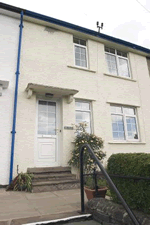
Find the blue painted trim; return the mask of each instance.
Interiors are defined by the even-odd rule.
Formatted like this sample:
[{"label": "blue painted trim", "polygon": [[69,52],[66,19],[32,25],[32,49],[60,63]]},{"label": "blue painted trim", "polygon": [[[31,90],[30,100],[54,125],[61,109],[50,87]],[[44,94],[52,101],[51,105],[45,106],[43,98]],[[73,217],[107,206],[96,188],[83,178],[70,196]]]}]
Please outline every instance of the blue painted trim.
[{"label": "blue painted trim", "polygon": [[20,71],[20,63],[21,47],[22,36],[23,24],[23,11],[21,11],[20,23],[19,28],[20,26],[19,37],[18,52],[17,63],[16,76],[15,90],[14,99],[14,104],[13,119],[12,132],[11,130],[12,135],[11,150],[10,168],[9,184],[11,183],[13,176],[13,170],[14,154],[15,139],[16,129],[15,131],[16,127],[16,122],[17,106],[18,90],[19,74],[20,74],[19,69]]},{"label": "blue painted trim", "polygon": [[144,52],[148,54],[150,54],[150,49],[134,44],[117,38],[115,38],[111,36],[106,35],[102,33],[99,33],[95,31],[82,27],[76,25],[63,21],[50,17],[37,13],[27,10],[10,5],[4,3],[0,3],[0,8],[11,11],[17,13],[21,13],[21,11],[24,11],[24,15],[37,19],[41,20],[58,25],[71,29],[84,33],[90,35],[103,39],[128,47]]},{"label": "blue painted trim", "polygon": [[150,54],[150,49],[145,48],[141,46],[128,42],[117,38],[115,38],[111,36],[106,35],[102,33],[97,32],[89,29],[72,24],[67,22],[63,21],[50,17],[40,14],[27,10],[25,10],[25,15],[33,18],[45,21],[51,23],[61,26],[78,31],[83,33],[97,37],[103,39],[123,45],[127,47],[133,48],[133,49],[137,50]]}]

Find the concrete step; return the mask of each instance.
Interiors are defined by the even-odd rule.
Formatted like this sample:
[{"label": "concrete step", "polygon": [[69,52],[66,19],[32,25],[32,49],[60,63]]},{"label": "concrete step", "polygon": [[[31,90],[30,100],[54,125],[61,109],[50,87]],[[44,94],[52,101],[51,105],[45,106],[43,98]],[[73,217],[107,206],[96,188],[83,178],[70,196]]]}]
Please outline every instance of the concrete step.
[{"label": "concrete step", "polygon": [[50,173],[46,174],[45,173],[41,174],[34,174],[33,182],[34,181],[43,181],[58,180],[67,180],[71,179],[69,180],[74,180],[76,179],[76,175],[72,174],[60,173]]},{"label": "concrete step", "polygon": [[41,182],[40,180],[40,182],[34,181],[32,183],[33,186],[40,186],[49,185],[47,186],[52,185],[59,184],[63,184],[66,183],[64,184],[69,183],[77,183],[80,181],[78,180],[67,180],[63,181],[65,180],[59,181],[61,180],[55,181],[57,180],[53,181],[45,181]]},{"label": "concrete step", "polygon": [[79,180],[76,180],[76,175],[71,174],[71,167],[47,167],[43,168],[28,168],[27,172],[33,173],[34,175],[34,177],[32,181],[33,192],[45,192],[61,190],[66,190],[80,188],[80,184]]},{"label": "concrete step", "polygon": [[46,192],[62,190],[65,190],[76,189],[80,188],[80,184],[79,180],[62,180],[56,181],[56,180],[54,181],[50,181],[38,182],[34,182],[33,180],[33,193]]},{"label": "concrete step", "polygon": [[44,173],[56,173],[60,172],[59,173],[63,172],[67,173],[71,173],[71,167],[40,167],[42,168],[38,167],[34,167],[36,168],[29,168],[28,167],[27,172],[35,174]]}]

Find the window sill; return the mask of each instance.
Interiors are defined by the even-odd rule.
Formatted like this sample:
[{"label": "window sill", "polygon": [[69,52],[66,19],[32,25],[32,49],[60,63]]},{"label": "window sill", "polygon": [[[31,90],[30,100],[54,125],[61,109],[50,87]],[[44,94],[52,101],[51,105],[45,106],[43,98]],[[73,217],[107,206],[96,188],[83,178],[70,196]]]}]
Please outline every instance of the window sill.
[{"label": "window sill", "polygon": [[128,78],[114,75],[112,74],[104,73],[105,76],[107,76],[121,79],[130,81],[135,82],[137,81],[131,78]]},{"label": "window sill", "polygon": [[125,142],[113,141],[109,141],[108,144],[139,144],[143,145],[147,143],[145,142],[136,142],[130,141],[132,142],[127,141]]},{"label": "window sill", "polygon": [[71,68],[85,71],[89,72],[96,73],[96,71],[87,69],[88,68],[85,68],[74,66],[67,65],[67,67]]}]

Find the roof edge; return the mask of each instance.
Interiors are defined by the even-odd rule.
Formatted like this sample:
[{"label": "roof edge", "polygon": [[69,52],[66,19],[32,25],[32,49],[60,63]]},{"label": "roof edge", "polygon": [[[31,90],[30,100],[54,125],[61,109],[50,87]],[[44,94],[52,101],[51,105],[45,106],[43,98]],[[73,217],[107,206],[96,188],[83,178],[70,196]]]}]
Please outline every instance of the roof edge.
[{"label": "roof edge", "polygon": [[60,20],[44,15],[27,10],[13,6],[4,3],[0,3],[0,8],[17,13],[21,13],[21,11],[24,11],[24,15],[47,22],[55,24],[61,26],[84,33],[85,34],[91,35],[99,38],[113,42],[128,47],[132,48],[132,49],[144,52],[148,54],[150,54],[150,49],[134,44],[130,42],[107,35],[89,29],[76,25]]}]

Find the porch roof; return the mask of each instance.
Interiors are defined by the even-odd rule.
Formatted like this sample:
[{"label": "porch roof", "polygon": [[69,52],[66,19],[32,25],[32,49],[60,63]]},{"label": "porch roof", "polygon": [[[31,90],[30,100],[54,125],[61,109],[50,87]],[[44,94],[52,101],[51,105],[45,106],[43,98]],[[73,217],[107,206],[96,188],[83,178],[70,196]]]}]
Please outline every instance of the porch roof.
[{"label": "porch roof", "polygon": [[71,96],[72,96],[79,92],[78,90],[66,88],[62,88],[58,87],[50,86],[39,84],[32,83],[28,83],[27,87],[26,87],[25,91],[27,91],[27,98],[31,98],[31,97],[33,93],[33,92],[41,94],[44,94],[45,96],[46,93],[52,96],[53,97]]}]

